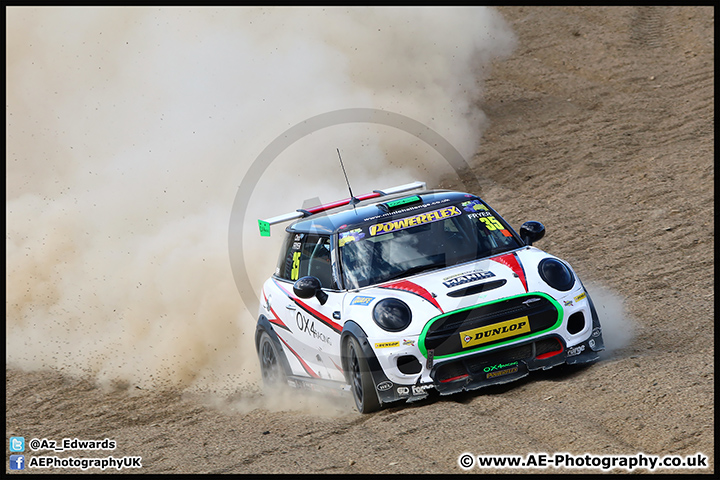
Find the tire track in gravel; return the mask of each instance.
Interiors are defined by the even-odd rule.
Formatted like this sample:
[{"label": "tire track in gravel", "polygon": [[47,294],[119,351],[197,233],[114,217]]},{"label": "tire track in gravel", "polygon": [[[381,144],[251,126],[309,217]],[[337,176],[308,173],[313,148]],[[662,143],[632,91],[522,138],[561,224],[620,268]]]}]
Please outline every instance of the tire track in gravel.
[{"label": "tire track in gravel", "polygon": [[631,25],[631,32],[630,39],[633,45],[636,45],[641,48],[660,48],[666,46],[666,42],[668,29],[666,25],[665,18],[666,8],[655,6],[639,6],[634,8]]}]

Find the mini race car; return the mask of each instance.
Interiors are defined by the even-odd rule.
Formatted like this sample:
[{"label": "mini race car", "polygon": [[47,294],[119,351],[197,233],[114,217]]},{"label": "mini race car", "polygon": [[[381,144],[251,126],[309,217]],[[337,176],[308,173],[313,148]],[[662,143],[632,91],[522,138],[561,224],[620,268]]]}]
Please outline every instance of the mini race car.
[{"label": "mini race car", "polygon": [[351,390],[359,413],[373,412],[392,402],[423,400],[432,389],[444,395],[514,381],[534,370],[596,361],[604,345],[598,315],[587,291],[569,264],[531,245],[545,235],[544,225],[532,220],[521,225],[519,236],[492,207],[473,194],[442,190],[428,190],[421,181],[259,221],[261,234],[270,235],[270,225],[295,220],[287,229],[274,274],[263,284],[255,339],[264,385],[288,384],[298,388]]}]

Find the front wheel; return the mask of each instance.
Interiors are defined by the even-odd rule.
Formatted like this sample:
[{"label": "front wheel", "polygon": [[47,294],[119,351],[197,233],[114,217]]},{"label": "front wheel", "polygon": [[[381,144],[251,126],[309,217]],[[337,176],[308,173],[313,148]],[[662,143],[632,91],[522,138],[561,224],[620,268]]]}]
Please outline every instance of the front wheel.
[{"label": "front wheel", "polygon": [[373,412],[380,409],[380,403],[377,396],[371,374],[369,370],[367,361],[363,354],[358,341],[353,337],[349,337],[346,348],[349,372],[349,378],[351,389],[356,406],[359,412],[364,414]]},{"label": "front wheel", "polygon": [[258,345],[258,353],[260,364],[263,383],[265,387],[276,388],[285,385],[287,382],[280,360],[279,353],[268,333],[264,331],[261,334]]}]

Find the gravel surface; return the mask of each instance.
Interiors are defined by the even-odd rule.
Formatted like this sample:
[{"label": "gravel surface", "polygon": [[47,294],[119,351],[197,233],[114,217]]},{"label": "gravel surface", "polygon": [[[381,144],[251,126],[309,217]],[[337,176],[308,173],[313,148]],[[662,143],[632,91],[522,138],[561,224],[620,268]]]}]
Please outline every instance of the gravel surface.
[{"label": "gravel surface", "polygon": [[[525,220],[543,221],[548,233],[537,246],[571,262],[598,303],[608,349],[599,363],[583,368],[559,368],[534,374],[510,385],[393,407],[370,415],[359,415],[345,397],[334,401],[294,395],[295,408],[273,408],[258,390],[246,389],[220,399],[177,389],[148,390],[121,383],[112,388],[56,371],[6,370],[6,437],[114,439],[118,445],[112,456],[141,455],[143,468],[130,473],[304,473],[359,474],[463,473],[457,462],[461,453],[511,455],[566,452],[578,455],[707,455],[709,467],[698,470],[663,469],[663,473],[713,473],[714,469],[714,13],[713,7],[498,7],[520,39],[511,57],[494,63],[485,85],[482,109],[490,120],[465,182],[477,181],[478,192],[517,228]],[[438,186],[463,189],[463,182],[439,178]],[[545,469],[531,472],[556,473],[568,470]],[[529,471],[505,468],[504,473]],[[575,471],[598,473],[594,468]]]}]

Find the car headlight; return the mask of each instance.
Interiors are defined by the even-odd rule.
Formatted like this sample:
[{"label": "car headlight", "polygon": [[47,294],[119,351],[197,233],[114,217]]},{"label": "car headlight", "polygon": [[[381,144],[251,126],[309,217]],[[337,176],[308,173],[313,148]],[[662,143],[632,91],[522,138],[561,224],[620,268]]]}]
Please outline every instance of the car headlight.
[{"label": "car headlight", "polygon": [[386,298],[378,302],[373,309],[372,315],[375,322],[378,326],[387,331],[396,332],[404,330],[410,324],[412,315],[409,306],[402,301],[394,298]]},{"label": "car headlight", "polygon": [[538,266],[539,276],[551,287],[560,291],[567,291],[571,289],[575,283],[575,279],[573,274],[567,266],[559,260],[552,258],[547,258],[540,261]]}]

